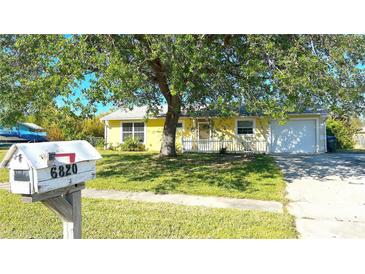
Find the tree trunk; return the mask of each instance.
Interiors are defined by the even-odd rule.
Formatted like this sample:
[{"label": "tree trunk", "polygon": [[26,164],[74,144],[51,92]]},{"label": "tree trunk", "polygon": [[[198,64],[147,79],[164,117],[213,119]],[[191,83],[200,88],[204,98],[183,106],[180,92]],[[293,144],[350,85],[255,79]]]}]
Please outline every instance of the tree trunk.
[{"label": "tree trunk", "polygon": [[161,148],[160,152],[160,156],[176,156],[176,148],[175,144],[176,138],[176,129],[178,121],[181,111],[181,100],[178,94],[173,95],[170,90],[164,66],[159,58],[154,59],[156,60],[151,61],[151,66],[154,72],[154,79],[158,85],[162,94],[167,102],[168,108],[165,121],[162,140]]},{"label": "tree trunk", "polygon": [[161,148],[160,152],[160,156],[176,156],[176,144],[175,146],[176,138],[176,129],[181,110],[180,101],[178,97],[176,96],[171,96],[170,100],[168,100],[168,108],[165,121],[162,140]]}]

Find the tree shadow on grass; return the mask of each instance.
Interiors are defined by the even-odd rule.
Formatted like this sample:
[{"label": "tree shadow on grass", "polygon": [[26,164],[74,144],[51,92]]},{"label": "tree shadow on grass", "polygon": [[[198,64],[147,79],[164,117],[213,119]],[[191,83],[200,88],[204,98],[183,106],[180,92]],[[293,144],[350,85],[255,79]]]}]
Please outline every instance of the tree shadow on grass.
[{"label": "tree shadow on grass", "polygon": [[254,184],[259,184],[262,186],[275,186],[275,183],[270,183],[270,180],[275,179],[280,177],[280,170],[275,163],[270,157],[263,155],[254,155],[249,158],[249,161],[243,161],[229,162],[229,165],[226,167],[215,169],[212,180],[208,181],[210,184],[218,186],[227,190],[232,190],[241,192],[258,190]]},{"label": "tree shadow on grass", "polygon": [[273,160],[269,156],[263,155],[242,155],[238,154],[234,155],[230,154],[223,155],[217,154],[203,154],[195,153],[180,155],[175,158],[158,158],[156,154],[146,153],[115,153],[104,155],[99,167],[98,168],[98,179],[106,179],[111,177],[116,181],[120,178],[120,183],[127,182],[134,184],[147,183],[155,180],[159,180],[158,186],[151,186],[149,190],[158,193],[166,193],[173,192],[177,189],[190,188],[188,187],[210,186],[228,191],[243,192],[247,191],[251,183],[247,178],[252,174],[256,175],[256,180],[264,180],[274,178],[278,175],[280,171]]},{"label": "tree shadow on grass", "polygon": [[166,180],[165,180],[159,184],[155,187],[154,188],[154,192],[157,194],[167,194],[173,192],[177,187],[180,183],[182,181],[178,178],[170,178]]}]

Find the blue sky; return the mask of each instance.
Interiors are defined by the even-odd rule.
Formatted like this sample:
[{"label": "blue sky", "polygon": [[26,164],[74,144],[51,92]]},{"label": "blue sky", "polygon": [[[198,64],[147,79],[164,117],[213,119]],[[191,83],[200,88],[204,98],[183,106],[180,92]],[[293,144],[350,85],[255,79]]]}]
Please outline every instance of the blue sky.
[{"label": "blue sky", "polygon": [[[78,87],[73,89],[73,92],[76,94],[70,98],[73,99],[80,99],[83,104],[86,105],[88,104],[88,101],[82,93],[82,90],[87,89],[89,88],[91,83],[90,82],[93,78],[95,76],[91,75],[87,75],[86,77],[85,75],[85,80],[81,81]],[[97,110],[96,115],[110,111],[113,106],[112,103],[106,104],[108,105],[100,104],[101,103],[97,104]],[[56,101],[59,106],[64,106],[63,97],[59,96],[56,100]]]},{"label": "blue sky", "polygon": [[[85,76],[85,80],[81,81],[78,87],[73,89],[73,92],[76,94],[70,98],[73,99],[80,99],[82,103],[86,106],[88,104],[88,100],[83,96],[82,91],[82,90],[87,89],[89,88],[91,83],[89,82],[96,77],[92,74],[90,74]],[[111,103],[107,104],[107,105],[98,103],[100,104],[97,104],[97,110],[96,115],[107,112],[111,110],[113,106]],[[63,99],[62,95],[55,99],[59,107],[64,105]],[[67,38],[71,38],[73,36],[70,34],[63,35]]]}]

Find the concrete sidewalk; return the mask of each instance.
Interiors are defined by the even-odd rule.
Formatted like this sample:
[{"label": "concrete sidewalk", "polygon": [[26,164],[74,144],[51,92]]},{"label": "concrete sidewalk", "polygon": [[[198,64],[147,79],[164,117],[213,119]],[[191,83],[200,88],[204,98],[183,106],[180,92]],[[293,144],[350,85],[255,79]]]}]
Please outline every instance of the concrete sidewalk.
[{"label": "concrete sidewalk", "polygon": [[[82,196],[86,198],[106,199],[117,200],[129,200],[149,202],[164,202],[182,205],[193,206],[202,206],[214,208],[227,208],[245,210],[255,210],[272,212],[277,213],[283,213],[283,205],[279,202],[248,199],[240,199],[219,197],[176,194],[155,194],[151,192],[129,192],[110,190],[106,190],[84,189],[82,192]],[[9,185],[7,184],[0,183],[0,189],[4,189],[9,190]]]},{"label": "concrete sidewalk", "polygon": [[111,190],[106,190],[84,189],[82,193],[83,197],[91,198],[121,200],[125,200],[125,199],[138,201],[151,202],[165,202],[182,205],[195,206],[202,206],[214,208],[227,208],[245,210],[257,210],[278,213],[283,213],[283,205],[279,202],[248,199],[240,199],[219,197],[178,194],[155,194],[151,192],[127,192]]}]

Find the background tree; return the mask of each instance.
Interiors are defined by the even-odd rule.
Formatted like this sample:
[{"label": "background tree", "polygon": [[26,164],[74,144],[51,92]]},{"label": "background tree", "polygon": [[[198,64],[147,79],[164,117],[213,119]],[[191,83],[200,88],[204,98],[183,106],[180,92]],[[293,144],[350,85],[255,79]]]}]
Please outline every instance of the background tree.
[{"label": "background tree", "polygon": [[76,114],[68,107],[62,106],[64,107],[50,107],[40,113],[37,112],[30,116],[25,117],[25,121],[35,123],[43,127],[47,132],[48,139],[52,141],[59,141],[81,139],[89,139],[95,137],[99,138],[104,136],[104,126],[100,119],[104,114],[93,117],[86,117],[80,114]]},{"label": "background tree", "polygon": [[176,155],[175,145],[176,125],[182,111],[192,112],[203,109],[219,110],[220,115],[228,115],[237,110],[242,103],[249,111],[258,112],[273,118],[284,118],[289,111],[301,111],[307,108],[322,108],[332,113],[354,115],[364,111],[364,70],[360,67],[364,62],[365,43],[364,36],[356,35],[75,35],[71,36],[51,35],[21,35],[19,36],[0,36],[2,50],[0,54],[0,90],[5,93],[0,102],[5,105],[0,111],[0,122],[7,122],[28,112],[37,111],[45,107],[44,102],[52,102],[58,95],[68,99],[75,88],[80,86],[80,81],[92,76],[91,86],[83,91],[88,100],[90,108],[96,102],[113,102],[117,106],[129,107],[147,105],[150,112],[155,113],[164,103],[168,105],[161,149],[161,155]]},{"label": "background tree", "polygon": [[353,149],[355,144],[354,135],[360,131],[362,127],[361,121],[357,118],[343,118],[342,119],[338,118],[331,118],[327,119],[327,124],[326,122],[327,130],[327,136],[336,136],[337,147],[341,149]]},{"label": "background tree", "polygon": [[100,119],[102,115],[98,115],[97,117],[81,120],[81,126],[80,124],[81,129],[80,132],[79,139],[83,139],[91,136],[94,137],[104,137],[104,125],[100,120]]}]

